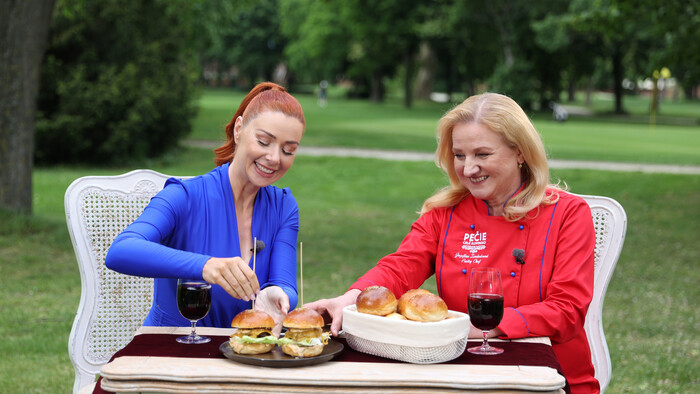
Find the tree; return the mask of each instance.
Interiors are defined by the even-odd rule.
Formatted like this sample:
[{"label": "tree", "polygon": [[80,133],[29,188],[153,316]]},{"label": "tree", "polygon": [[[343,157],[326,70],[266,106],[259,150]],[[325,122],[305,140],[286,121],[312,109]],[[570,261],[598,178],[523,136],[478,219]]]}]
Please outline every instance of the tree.
[{"label": "tree", "polygon": [[641,36],[647,35],[649,27],[648,19],[644,17],[646,11],[645,7],[638,5],[635,1],[625,0],[577,0],[570,3],[569,12],[572,16],[570,25],[573,30],[591,36],[600,48],[601,53],[610,60],[615,101],[614,112],[620,114],[625,113],[623,105],[623,80],[626,74],[625,65],[625,58],[638,44]]},{"label": "tree", "polygon": [[[407,76],[412,77],[410,72],[412,57],[418,49],[418,39],[415,29],[419,13],[417,13],[419,0],[406,1],[398,0],[386,0],[378,2],[365,0],[349,0],[342,3],[342,13],[350,30],[351,41],[350,45],[348,74],[369,86],[369,98],[373,101],[383,101],[385,94],[384,78],[394,76],[398,64],[406,64]],[[405,85],[405,94],[410,95],[412,90]]]},{"label": "tree", "polygon": [[108,164],[159,156],[178,144],[179,139],[189,133],[191,120],[195,114],[195,83],[197,76],[196,57],[192,47],[192,15],[188,0],[158,0],[143,2],[139,0],[103,0],[98,2],[79,0],[59,0],[51,27],[50,41],[43,69],[38,107],[35,159],[41,164],[74,163]]},{"label": "tree", "polygon": [[421,1],[386,0],[382,1],[352,0],[341,2],[323,2],[304,0],[294,0],[281,3],[282,12],[285,16],[282,21],[282,31],[290,42],[285,52],[293,71],[316,80],[342,73],[354,82],[355,88],[352,94],[381,102],[385,95],[384,79],[395,75],[400,65],[406,70],[404,84],[405,105],[410,106],[412,91],[411,86],[413,61],[418,48],[418,39],[416,26],[421,15]]},{"label": "tree", "polygon": [[0,165],[0,207],[15,211],[32,213],[32,186],[34,127],[36,108],[36,100],[39,83],[39,75],[47,39],[49,23],[54,6],[54,0],[29,1],[15,0],[0,2],[0,98]]},{"label": "tree", "polygon": [[235,13],[231,22],[230,29],[224,37],[223,48],[225,52],[223,58],[226,64],[234,66],[239,69],[239,73],[248,81],[248,88],[261,79],[266,80],[272,80],[275,69],[283,60],[283,53],[286,43],[284,36],[280,32],[280,17],[278,0],[258,0],[237,5]]},{"label": "tree", "polygon": [[700,84],[700,5],[697,1],[685,2],[668,2],[648,0],[653,7],[642,7],[653,13],[650,17],[653,22],[653,37],[658,43],[658,56],[654,60],[647,72],[652,72],[664,66],[669,67],[672,73],[684,90],[687,99],[698,99],[697,89]]},{"label": "tree", "polygon": [[343,74],[347,67],[350,35],[345,20],[339,17],[339,7],[334,3],[325,1],[309,0],[288,0],[280,3],[280,13],[286,16],[280,20],[281,31],[288,41],[284,51],[291,72],[303,80],[315,83],[321,80],[334,80],[336,75]]}]

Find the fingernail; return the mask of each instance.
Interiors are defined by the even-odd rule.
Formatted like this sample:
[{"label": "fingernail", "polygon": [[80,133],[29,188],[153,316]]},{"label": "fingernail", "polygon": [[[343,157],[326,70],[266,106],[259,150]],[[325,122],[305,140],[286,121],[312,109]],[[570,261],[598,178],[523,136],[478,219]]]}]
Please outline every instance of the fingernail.
[{"label": "fingernail", "polygon": [[243,299],[245,301],[250,301],[250,299],[246,296],[244,296]]}]

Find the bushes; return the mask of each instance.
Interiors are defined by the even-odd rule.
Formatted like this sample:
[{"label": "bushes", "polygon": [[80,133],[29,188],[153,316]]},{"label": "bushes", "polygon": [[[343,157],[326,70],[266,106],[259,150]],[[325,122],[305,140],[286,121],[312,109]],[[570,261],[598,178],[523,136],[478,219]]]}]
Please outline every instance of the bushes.
[{"label": "bushes", "polygon": [[195,108],[196,59],[191,46],[191,25],[185,12],[176,12],[186,1],[142,0],[85,2],[78,0],[59,1],[52,23],[49,42],[42,70],[35,143],[35,161],[40,164],[73,163],[110,164],[160,155],[177,144],[189,131]]},{"label": "bushes", "polygon": [[532,72],[532,66],[528,61],[522,60],[518,60],[511,67],[504,64],[497,66],[489,80],[491,90],[497,92],[508,95],[526,110],[531,109],[536,97],[534,84],[532,80],[529,76]]}]

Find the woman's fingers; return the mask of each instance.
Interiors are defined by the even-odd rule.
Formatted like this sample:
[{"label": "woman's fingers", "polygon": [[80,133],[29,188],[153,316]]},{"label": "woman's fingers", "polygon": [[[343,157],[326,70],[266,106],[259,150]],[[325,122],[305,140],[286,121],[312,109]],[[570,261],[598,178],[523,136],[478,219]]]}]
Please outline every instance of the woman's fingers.
[{"label": "woman's fingers", "polygon": [[342,309],[344,306],[339,304],[339,297],[332,299],[323,299],[310,303],[304,305],[304,307],[314,310],[323,316],[327,323],[329,318],[331,323],[330,330],[334,336],[337,336],[342,326]]},{"label": "woman's fingers", "polygon": [[275,322],[275,326],[272,331],[274,336],[278,337],[282,329],[282,323],[289,309],[289,299],[286,293],[279,286],[269,286],[262,290],[261,291],[257,299],[256,308],[265,311],[272,317]]},{"label": "woman's fingers", "polygon": [[237,258],[235,262],[229,266],[228,272],[232,275],[226,275],[227,271],[224,271],[228,282],[237,292],[239,294],[239,298],[248,301],[255,298],[255,294],[259,288],[256,276],[247,264],[244,263],[242,259]]},{"label": "woman's fingers", "polygon": [[233,258],[211,258],[205,265],[202,273],[203,279],[211,283],[218,284],[228,293],[236,298],[248,301],[255,298],[256,294],[259,293],[259,285],[257,277],[250,267],[239,257]]}]

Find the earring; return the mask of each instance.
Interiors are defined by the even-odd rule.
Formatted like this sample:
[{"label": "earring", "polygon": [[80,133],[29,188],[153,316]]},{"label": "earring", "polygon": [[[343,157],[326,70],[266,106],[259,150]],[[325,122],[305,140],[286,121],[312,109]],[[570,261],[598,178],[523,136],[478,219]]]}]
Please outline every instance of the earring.
[{"label": "earring", "polygon": [[519,163],[518,166],[518,168],[522,168],[523,164],[524,163]]}]

